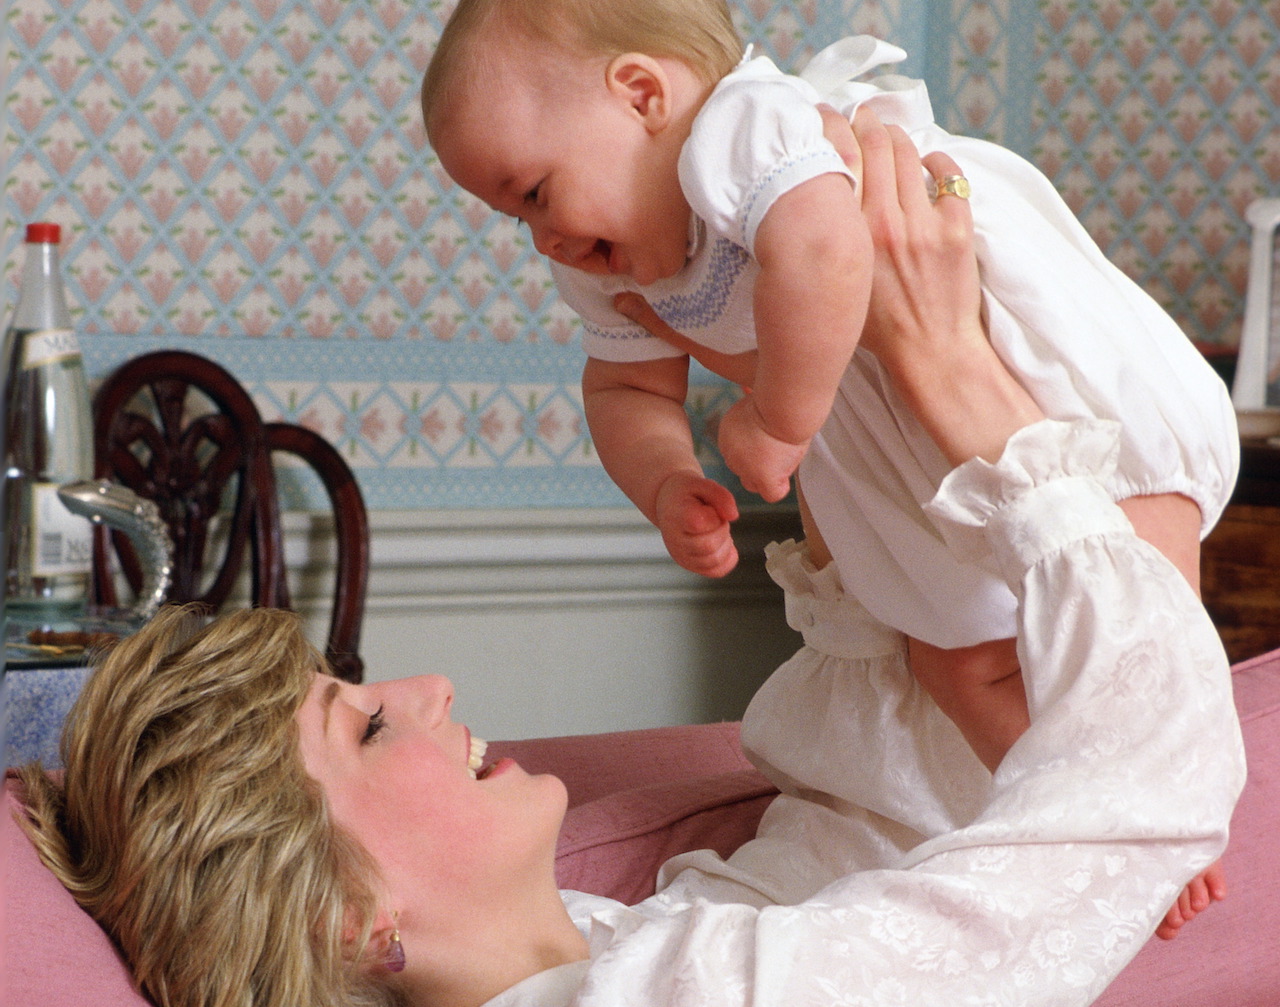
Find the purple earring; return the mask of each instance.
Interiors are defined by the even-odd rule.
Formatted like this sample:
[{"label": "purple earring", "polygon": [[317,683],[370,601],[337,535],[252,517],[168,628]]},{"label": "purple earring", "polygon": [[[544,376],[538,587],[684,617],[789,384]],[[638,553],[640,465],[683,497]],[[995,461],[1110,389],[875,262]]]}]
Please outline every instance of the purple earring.
[{"label": "purple earring", "polygon": [[[393,926],[389,942],[388,952],[383,963],[388,972],[397,973],[403,971],[406,965],[406,958],[404,949],[399,933],[398,928]],[[398,923],[398,913],[392,919]]]}]

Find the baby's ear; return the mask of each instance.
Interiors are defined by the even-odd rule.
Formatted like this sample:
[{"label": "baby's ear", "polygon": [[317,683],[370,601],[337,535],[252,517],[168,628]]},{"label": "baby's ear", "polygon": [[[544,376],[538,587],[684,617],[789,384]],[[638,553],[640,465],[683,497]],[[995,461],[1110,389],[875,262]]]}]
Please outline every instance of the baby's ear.
[{"label": "baby's ear", "polygon": [[620,55],[611,60],[606,69],[606,84],[612,94],[624,101],[651,134],[663,130],[671,119],[673,106],[672,81],[660,62],[645,54],[632,52]]}]

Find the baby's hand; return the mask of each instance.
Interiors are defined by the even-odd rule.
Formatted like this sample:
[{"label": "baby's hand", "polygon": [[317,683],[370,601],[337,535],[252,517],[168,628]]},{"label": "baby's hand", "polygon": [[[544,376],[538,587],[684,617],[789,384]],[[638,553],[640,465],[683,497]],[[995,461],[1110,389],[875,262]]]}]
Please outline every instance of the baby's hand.
[{"label": "baby's hand", "polygon": [[656,503],[656,522],[670,555],[681,567],[708,577],[722,577],[736,566],[738,555],[730,533],[730,523],[738,517],[736,501],[726,488],[707,478],[687,472],[679,472],[665,479],[659,490]]},{"label": "baby's hand", "polygon": [[794,444],[779,439],[768,433],[752,396],[748,394],[726,412],[720,423],[718,439],[719,447],[726,464],[740,479],[744,487],[769,502],[778,502],[790,491],[790,479],[807,451],[809,442]]}]

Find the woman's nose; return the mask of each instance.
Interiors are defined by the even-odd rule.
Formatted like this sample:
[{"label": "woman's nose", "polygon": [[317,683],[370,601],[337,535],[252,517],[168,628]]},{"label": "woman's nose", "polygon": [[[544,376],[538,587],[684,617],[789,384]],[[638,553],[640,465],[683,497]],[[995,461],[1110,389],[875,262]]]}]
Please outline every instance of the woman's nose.
[{"label": "woman's nose", "polygon": [[434,726],[449,719],[455,692],[453,684],[448,678],[440,675],[423,675],[421,679],[421,694],[428,718]]}]

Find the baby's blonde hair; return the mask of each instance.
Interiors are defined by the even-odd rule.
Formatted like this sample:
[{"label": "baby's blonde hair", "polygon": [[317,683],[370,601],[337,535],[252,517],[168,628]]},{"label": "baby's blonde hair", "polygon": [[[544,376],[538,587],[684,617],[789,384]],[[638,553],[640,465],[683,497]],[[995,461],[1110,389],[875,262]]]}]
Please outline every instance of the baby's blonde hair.
[{"label": "baby's blonde hair", "polygon": [[424,119],[430,131],[437,115],[460,84],[486,78],[485,57],[476,41],[491,27],[499,34],[492,37],[525,37],[552,51],[570,52],[610,58],[630,51],[678,59],[687,64],[705,84],[712,85],[733,69],[742,56],[742,45],[725,0],[460,0],[444,28],[424,78],[421,95]]},{"label": "baby's blonde hair", "polygon": [[70,715],[61,744],[66,776],[60,786],[36,765],[23,768],[29,819],[24,824],[44,862],[118,944],[140,988],[162,1007],[368,1007],[398,1003],[395,993],[371,980],[362,964],[372,928],[376,871],[368,855],[331,823],[318,786],[303,769],[295,716],[324,660],[305,640],[296,614],[266,608],[232,613],[201,629],[194,611],[166,608],[140,632],[117,645],[87,682]]}]

